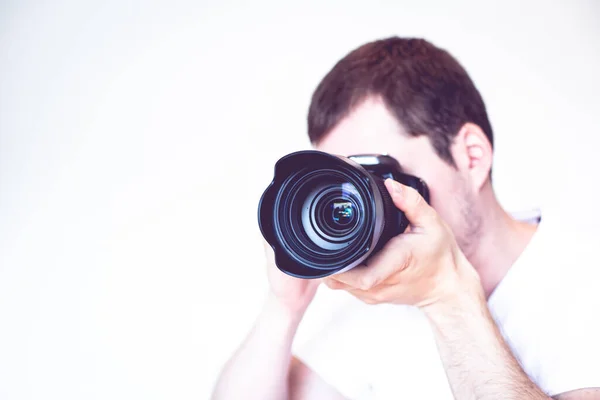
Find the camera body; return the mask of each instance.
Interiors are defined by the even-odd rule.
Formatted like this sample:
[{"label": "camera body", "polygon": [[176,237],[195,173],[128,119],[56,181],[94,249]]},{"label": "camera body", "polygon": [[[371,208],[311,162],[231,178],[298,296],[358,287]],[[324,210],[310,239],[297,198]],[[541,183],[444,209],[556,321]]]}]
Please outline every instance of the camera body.
[{"label": "camera body", "polygon": [[385,179],[389,178],[416,189],[429,203],[429,192],[426,184],[420,178],[404,173],[398,161],[388,155],[366,154],[343,157],[317,151],[300,151],[283,157],[276,163],[273,180],[261,197],[258,209],[259,226],[264,237],[274,250],[277,267],[286,274],[301,278],[318,278],[345,271],[362,264],[379,250],[393,237],[404,232],[409,223],[404,214],[394,204],[384,184]]},{"label": "camera body", "polygon": [[360,165],[373,176],[383,179],[384,181],[389,178],[408,186],[412,187],[418,191],[425,200],[429,203],[429,190],[427,185],[422,179],[415,176],[403,173],[401,166],[397,160],[389,155],[377,154],[361,154],[349,156],[348,159],[353,161]]}]

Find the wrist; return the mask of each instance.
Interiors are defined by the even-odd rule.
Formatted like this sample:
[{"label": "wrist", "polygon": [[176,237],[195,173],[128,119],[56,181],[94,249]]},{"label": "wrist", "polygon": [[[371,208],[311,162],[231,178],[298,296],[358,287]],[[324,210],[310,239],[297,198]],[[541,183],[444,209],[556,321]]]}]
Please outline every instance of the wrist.
[{"label": "wrist", "polygon": [[265,348],[268,346],[275,350],[271,353],[271,357],[275,357],[284,355],[288,358],[291,353],[291,347],[302,316],[302,314],[290,312],[274,295],[269,294],[265,302],[253,329],[251,336],[260,341],[265,341]]},{"label": "wrist", "polygon": [[450,281],[444,295],[440,297],[437,301],[421,308],[429,319],[436,319],[439,317],[447,317],[458,314],[463,315],[467,314],[480,313],[482,309],[487,311],[487,304],[484,292],[478,274],[468,262],[461,263],[457,266],[455,278]]},{"label": "wrist", "polygon": [[484,296],[474,292],[455,293],[451,296],[446,297],[444,300],[433,303],[422,308],[425,315],[433,322],[439,322],[450,319],[465,318],[471,318],[476,315],[481,315],[487,311],[487,304]]},{"label": "wrist", "polygon": [[307,306],[290,305],[280,299],[271,291],[269,291],[264,307],[264,313],[267,314],[276,320],[286,324],[298,325],[306,310]]}]

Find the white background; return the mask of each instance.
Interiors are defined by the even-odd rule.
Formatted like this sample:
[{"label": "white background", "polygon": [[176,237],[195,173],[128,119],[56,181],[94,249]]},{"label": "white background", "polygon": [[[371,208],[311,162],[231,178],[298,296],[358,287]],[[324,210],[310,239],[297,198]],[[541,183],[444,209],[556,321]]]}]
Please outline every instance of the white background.
[{"label": "white background", "polygon": [[307,147],[305,119],[312,89],[339,58],[362,43],[394,34],[425,37],[452,53],[464,64],[484,96],[496,135],[495,185],[503,205],[512,210],[544,205],[572,219],[583,234],[600,224],[598,205],[600,77],[600,1],[404,1],[202,2],[131,2],[113,1],[0,2],[0,399],[207,399],[218,370],[249,329],[267,290],[255,210],[260,194],[270,180],[274,160],[289,152]]}]

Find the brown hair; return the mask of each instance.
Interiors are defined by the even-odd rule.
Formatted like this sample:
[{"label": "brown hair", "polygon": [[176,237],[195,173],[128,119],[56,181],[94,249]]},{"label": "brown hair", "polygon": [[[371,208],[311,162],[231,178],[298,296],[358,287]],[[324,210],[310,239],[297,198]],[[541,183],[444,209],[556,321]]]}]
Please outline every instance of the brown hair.
[{"label": "brown hair", "polygon": [[450,150],[452,140],[464,123],[469,122],[479,125],[493,146],[493,134],[483,99],[465,70],[448,52],[422,39],[392,37],[365,44],[351,52],[338,62],[319,84],[312,97],[308,115],[308,132],[311,142],[317,143],[359,104],[369,96],[381,97],[391,112],[411,136],[427,135],[438,155],[447,162],[454,165]]}]

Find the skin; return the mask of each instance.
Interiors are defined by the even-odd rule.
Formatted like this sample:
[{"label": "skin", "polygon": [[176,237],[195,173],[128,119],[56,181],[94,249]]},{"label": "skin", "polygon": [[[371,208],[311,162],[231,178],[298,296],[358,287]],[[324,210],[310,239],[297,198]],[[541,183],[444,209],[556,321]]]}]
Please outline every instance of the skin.
[{"label": "skin", "polygon": [[492,148],[484,133],[475,124],[465,124],[458,133],[451,148],[456,167],[449,165],[436,154],[427,136],[410,137],[390,113],[381,100],[367,99],[329,133],[317,146],[317,150],[342,155],[369,153],[388,154],[400,161],[405,172],[422,178],[429,185],[431,205],[450,228],[461,250],[479,272],[486,295],[490,294],[525,247],[535,231],[535,227],[513,220],[502,208],[495,197],[489,177],[492,161]]},{"label": "skin", "polygon": [[[467,123],[460,128],[451,147],[451,152],[456,165],[452,166],[440,159],[425,136],[410,137],[378,98],[369,98],[357,107],[317,144],[316,149],[334,154],[387,153],[400,161],[405,172],[421,177],[428,183],[431,194],[431,207],[413,189],[387,179],[386,185],[396,206],[405,213],[411,223],[409,231],[392,239],[369,263],[368,268],[359,267],[323,280],[332,289],[345,290],[368,304],[390,303],[415,305],[422,310],[430,322],[454,397],[458,399],[549,399],[527,376],[505,343],[488,310],[486,300],[524,249],[535,232],[536,227],[512,219],[502,208],[495,197],[490,179],[493,152],[490,143],[477,125]],[[271,290],[264,308],[248,338],[226,366],[215,388],[213,399],[255,398],[260,399],[343,399],[341,395],[307,367],[291,356],[291,344],[298,325],[320,281],[295,279],[279,272],[274,265],[271,250],[267,248],[267,266]],[[583,399],[600,399],[600,390],[592,388],[565,393],[555,397],[562,400]]]}]

